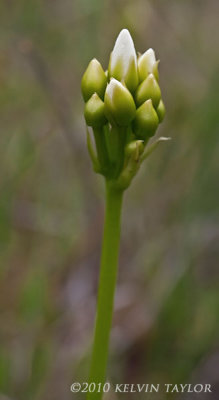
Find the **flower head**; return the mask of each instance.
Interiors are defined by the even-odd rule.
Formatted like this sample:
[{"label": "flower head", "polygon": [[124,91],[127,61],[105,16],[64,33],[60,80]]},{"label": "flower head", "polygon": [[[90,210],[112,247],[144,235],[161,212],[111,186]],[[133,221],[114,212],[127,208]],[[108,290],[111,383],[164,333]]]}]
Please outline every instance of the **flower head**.
[{"label": "flower head", "polygon": [[89,139],[89,129],[87,129],[88,135],[88,148],[95,171],[100,173],[110,180],[116,181],[123,189],[129,186],[140,165],[157,146],[159,140],[145,149],[149,140],[155,133],[165,114],[165,108],[161,96],[159,84],[158,62],[153,49],[149,49],[137,57],[132,37],[127,29],[123,29],[119,34],[110,57],[108,69],[104,71],[100,63],[95,59],[90,62],[83,76],[81,86],[82,92],[85,102],[84,115],[87,126],[92,127],[95,145],[95,150],[92,146],[92,142]]}]

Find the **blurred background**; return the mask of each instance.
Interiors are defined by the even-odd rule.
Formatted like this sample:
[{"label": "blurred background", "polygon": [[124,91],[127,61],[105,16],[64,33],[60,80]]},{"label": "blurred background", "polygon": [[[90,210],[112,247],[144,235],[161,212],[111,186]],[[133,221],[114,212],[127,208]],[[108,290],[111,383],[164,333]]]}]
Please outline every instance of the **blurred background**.
[{"label": "blurred background", "polygon": [[[89,61],[95,56],[107,69],[109,55],[119,31],[124,27],[130,30],[137,50],[143,52],[149,47],[153,47],[160,62],[160,81],[167,112],[166,118],[157,135],[171,136],[173,141],[161,145],[145,164],[125,196],[119,273],[112,332],[108,377],[111,383],[209,383],[213,385],[213,394],[172,394],[172,399],[219,399],[219,393],[219,284],[219,231],[218,216],[219,194],[218,182],[219,164],[219,78],[218,25],[219,1],[105,0],[46,0],[1,0],[0,7],[0,267],[0,400],[57,400],[84,399],[83,395],[70,393],[70,383],[86,381],[93,330],[104,212],[103,180],[93,172],[87,151],[80,84],[81,77]],[[165,393],[161,392],[147,398],[159,400],[167,399]],[[142,400],[146,396],[128,394],[126,398]],[[119,400],[122,396],[115,397],[111,393],[110,400]]]}]

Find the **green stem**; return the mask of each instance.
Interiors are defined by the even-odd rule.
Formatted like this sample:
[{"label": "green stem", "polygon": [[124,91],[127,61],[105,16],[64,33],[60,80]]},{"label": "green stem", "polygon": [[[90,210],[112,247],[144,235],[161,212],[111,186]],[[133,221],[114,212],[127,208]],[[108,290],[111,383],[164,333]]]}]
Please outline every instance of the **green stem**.
[{"label": "green stem", "polygon": [[102,172],[105,174],[107,172],[109,163],[109,158],[106,144],[104,132],[104,127],[93,127],[93,131],[95,139],[97,153],[99,162],[102,169]]},{"label": "green stem", "polygon": [[118,132],[118,153],[117,158],[118,162],[116,174],[116,178],[118,177],[122,169],[124,164],[125,146],[126,145],[128,128],[126,127],[120,127],[120,128]]},{"label": "green stem", "polygon": [[101,392],[87,393],[87,400],[102,400],[102,387],[105,382],[110,332],[113,312],[115,286],[116,286],[118,260],[120,236],[120,225],[123,191],[117,189],[108,181],[106,181],[106,202],[105,219],[103,240],[98,295],[96,321],[92,355],[89,381],[90,383],[94,382],[96,385],[101,384]]}]

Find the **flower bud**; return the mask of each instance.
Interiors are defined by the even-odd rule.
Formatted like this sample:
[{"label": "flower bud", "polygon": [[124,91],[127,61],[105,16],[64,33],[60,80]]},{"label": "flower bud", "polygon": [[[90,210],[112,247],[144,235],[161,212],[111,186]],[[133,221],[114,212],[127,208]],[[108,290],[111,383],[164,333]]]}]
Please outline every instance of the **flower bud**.
[{"label": "flower bud", "polygon": [[137,109],[136,114],[136,116],[133,122],[133,129],[137,138],[139,138],[145,140],[154,135],[159,123],[159,120],[156,112],[153,106],[151,99],[150,99],[146,101]]},{"label": "flower bud", "polygon": [[105,73],[100,63],[95,59],[93,59],[89,64],[82,78],[81,86],[83,97],[85,102],[88,101],[91,96],[96,92],[99,96],[99,97],[103,99],[107,83],[107,78]]},{"label": "flower bud", "polygon": [[149,74],[153,72],[153,67],[156,62],[155,54],[153,49],[150,48],[143,54],[138,58],[138,71],[140,82],[142,82]]},{"label": "flower bud", "polygon": [[137,61],[136,53],[131,35],[127,29],[123,29],[120,33],[117,39],[113,50],[111,54],[110,59],[108,70],[109,72],[109,76],[114,78],[120,81],[124,80],[127,87],[131,92],[134,92],[138,84],[138,80]]},{"label": "flower bud", "polygon": [[136,111],[134,100],[131,94],[127,88],[120,82],[113,78],[112,78],[107,86],[104,99],[105,107],[105,114],[108,119],[112,124],[116,124],[120,126],[127,126],[134,119]]},{"label": "flower bud", "polygon": [[144,145],[142,140],[134,140],[136,141],[132,141],[126,145],[125,151],[125,155],[128,157],[132,156],[141,155],[144,151]]},{"label": "flower bud", "polygon": [[135,94],[135,98],[137,106],[139,106],[145,102],[146,100],[151,99],[155,108],[157,107],[160,101],[161,95],[160,87],[159,86],[153,74],[152,73],[148,75],[148,76],[138,87]]},{"label": "flower bud", "polygon": [[85,105],[84,114],[86,122],[87,125],[90,126],[94,127],[103,126],[107,121],[105,116],[104,109],[105,108],[104,103],[97,94],[98,93],[94,93],[90,99],[89,99]]},{"label": "flower bud", "polygon": [[162,122],[165,116],[165,112],[166,112],[164,103],[163,103],[162,99],[161,99],[158,106],[156,110],[159,120],[160,124]]}]

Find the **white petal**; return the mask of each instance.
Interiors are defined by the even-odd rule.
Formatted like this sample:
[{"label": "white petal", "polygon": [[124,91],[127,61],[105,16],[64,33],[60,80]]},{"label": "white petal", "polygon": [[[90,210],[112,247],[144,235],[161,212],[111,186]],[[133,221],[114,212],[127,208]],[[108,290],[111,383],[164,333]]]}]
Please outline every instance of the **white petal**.
[{"label": "white petal", "polygon": [[130,61],[133,58],[135,62],[135,65],[137,65],[137,59],[133,41],[131,36],[128,30],[127,29],[123,29],[118,36],[116,41],[114,47],[111,57],[111,70],[113,71],[119,59],[120,60],[122,61],[123,74],[124,76],[127,72],[129,67]]},{"label": "white petal", "polygon": [[124,89],[124,87],[122,83],[117,80],[113,78],[112,79],[111,77],[110,82],[107,86],[106,90],[106,94],[108,95],[111,100],[112,100],[113,94],[114,91],[116,87],[121,87],[119,88]]}]

